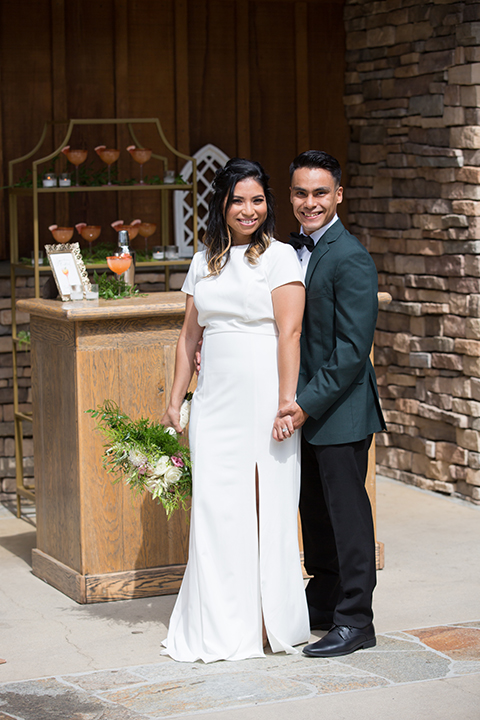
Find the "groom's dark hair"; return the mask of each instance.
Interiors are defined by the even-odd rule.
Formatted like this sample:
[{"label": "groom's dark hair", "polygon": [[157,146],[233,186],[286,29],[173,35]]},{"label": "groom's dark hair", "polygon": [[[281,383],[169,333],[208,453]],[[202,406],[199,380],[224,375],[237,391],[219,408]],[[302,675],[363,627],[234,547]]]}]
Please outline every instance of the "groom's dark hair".
[{"label": "groom's dark hair", "polygon": [[323,151],[312,150],[301,153],[293,160],[290,166],[290,179],[291,181],[294,171],[301,168],[324,169],[331,173],[336,183],[337,187],[340,186],[342,173],[340,165],[336,159],[332,156]]}]

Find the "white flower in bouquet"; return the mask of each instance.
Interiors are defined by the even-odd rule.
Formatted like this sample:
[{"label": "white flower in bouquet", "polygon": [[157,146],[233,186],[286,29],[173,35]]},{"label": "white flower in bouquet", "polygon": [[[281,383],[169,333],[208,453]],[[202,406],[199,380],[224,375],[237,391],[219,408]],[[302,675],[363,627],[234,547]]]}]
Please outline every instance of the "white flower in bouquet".
[{"label": "white flower in bouquet", "polygon": [[182,469],[178,467],[172,466],[167,469],[164,475],[165,482],[169,485],[177,483],[182,475]]},{"label": "white flower in bouquet", "polygon": [[118,443],[116,443],[105,449],[106,456],[114,455],[119,458],[124,458],[128,456],[128,453],[122,445]]},{"label": "white flower in bouquet", "polygon": [[[103,467],[109,472],[115,473],[114,483],[123,478],[135,494],[150,491],[151,497],[163,505],[168,519],[176,509],[182,508],[187,512],[192,491],[192,468],[189,450],[178,438],[176,431],[172,428],[166,428],[158,422],[152,422],[147,419],[131,420],[112,400],[105,400],[102,405],[87,411],[97,422],[97,429],[103,433],[107,441],[102,459]],[[182,420],[185,425],[188,421],[188,410],[192,393],[188,393],[185,399],[187,402],[183,410]]]},{"label": "white flower in bouquet", "polygon": [[145,487],[149,492],[153,493],[157,486],[158,486],[159,478],[156,476],[148,478],[145,482]]},{"label": "white flower in bouquet", "polygon": [[146,455],[137,449],[130,450],[128,460],[129,458],[130,463],[136,467],[141,467],[145,465],[148,461]]},{"label": "white flower in bouquet", "polygon": [[155,475],[160,476],[164,475],[166,471],[170,465],[169,457],[165,455],[160,457],[157,461],[154,466],[153,471]]},{"label": "white flower in bouquet", "polygon": [[156,478],[149,481],[145,484],[146,489],[151,493],[153,499],[157,499],[161,497],[165,491],[165,487],[164,478]]},{"label": "white flower in bouquet", "polygon": [[186,399],[182,403],[180,410],[180,416],[179,423],[181,428],[184,429],[189,421],[191,405],[191,399]]}]

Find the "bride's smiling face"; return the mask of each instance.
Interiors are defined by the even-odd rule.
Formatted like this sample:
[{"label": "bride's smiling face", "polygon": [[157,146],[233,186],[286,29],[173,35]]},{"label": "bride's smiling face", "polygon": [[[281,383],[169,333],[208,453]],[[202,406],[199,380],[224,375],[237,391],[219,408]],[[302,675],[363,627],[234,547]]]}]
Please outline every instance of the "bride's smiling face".
[{"label": "bride's smiling face", "polygon": [[238,182],[235,187],[231,203],[227,209],[225,215],[225,220],[231,232],[233,245],[238,245],[249,244],[251,235],[265,222],[267,215],[267,201],[262,187],[256,179],[252,178],[247,178]]}]

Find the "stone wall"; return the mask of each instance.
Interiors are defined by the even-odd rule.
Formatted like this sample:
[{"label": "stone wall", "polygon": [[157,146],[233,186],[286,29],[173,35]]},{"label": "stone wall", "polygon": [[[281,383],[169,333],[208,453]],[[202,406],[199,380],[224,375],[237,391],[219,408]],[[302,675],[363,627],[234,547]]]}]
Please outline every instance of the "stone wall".
[{"label": "stone wall", "polygon": [[[9,278],[0,277],[0,500],[11,500],[15,497],[16,477],[14,430],[13,382],[11,323],[11,287]],[[31,397],[31,378],[30,353],[28,349],[18,353],[19,398],[20,412],[32,412]],[[24,421],[23,460],[25,485],[34,485],[33,442],[31,424]],[[163,272],[154,271],[137,273],[135,280],[140,292],[157,292],[165,290],[165,280]],[[34,277],[18,276],[16,280],[16,299],[34,296]],[[170,290],[179,290],[185,276],[185,272],[177,272],[170,275]],[[17,313],[17,331],[29,329],[29,314]],[[41,275],[41,284],[45,283],[46,277]]]},{"label": "stone wall", "polygon": [[389,431],[377,437],[377,460],[379,473],[419,486],[480,501],[480,47],[480,3],[437,0],[388,0],[377,2],[346,0],[344,17],[347,35],[345,107],[351,130],[348,197],[350,227],[371,252],[379,273],[379,289],[391,293],[394,301],[379,313],[375,360],[381,397]]}]

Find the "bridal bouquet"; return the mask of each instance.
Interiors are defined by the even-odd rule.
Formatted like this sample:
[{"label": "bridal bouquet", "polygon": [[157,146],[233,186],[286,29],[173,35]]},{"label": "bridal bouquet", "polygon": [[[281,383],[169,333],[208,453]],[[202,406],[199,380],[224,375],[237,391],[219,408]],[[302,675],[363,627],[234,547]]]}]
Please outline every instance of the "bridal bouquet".
[{"label": "bridal bouquet", "polygon": [[[98,421],[97,426],[107,441],[102,459],[103,467],[110,473],[118,475],[114,482],[118,482],[123,476],[125,482],[137,494],[147,490],[164,508],[168,518],[180,507],[187,511],[187,502],[192,492],[192,470],[189,449],[180,444],[175,429],[142,418],[133,422],[112,400],[106,400],[94,410],[87,410]],[[180,423],[183,429],[188,422],[192,393],[188,393],[182,405]]]}]

